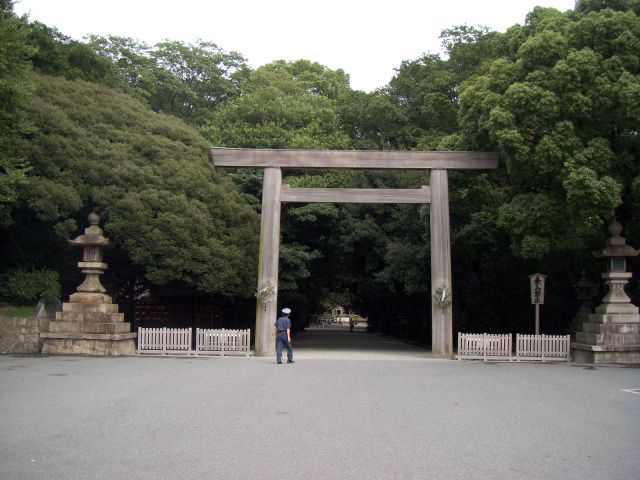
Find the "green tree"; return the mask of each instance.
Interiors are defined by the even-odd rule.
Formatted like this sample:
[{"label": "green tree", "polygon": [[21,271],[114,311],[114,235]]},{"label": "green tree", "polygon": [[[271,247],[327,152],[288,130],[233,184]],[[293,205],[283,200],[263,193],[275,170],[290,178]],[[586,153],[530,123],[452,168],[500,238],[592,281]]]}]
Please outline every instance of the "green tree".
[{"label": "green tree", "polygon": [[341,97],[337,107],[337,114],[340,121],[341,129],[351,140],[351,147],[355,149],[368,150],[390,150],[402,148],[412,143],[413,134],[418,129],[410,126],[407,115],[388,93],[380,90],[372,93],[367,93],[360,91],[350,91]]},{"label": "green tree", "polygon": [[116,66],[120,77],[129,87],[128,92],[149,104],[150,98],[154,95],[158,81],[158,70],[155,59],[151,55],[151,47],[144,43],[131,38],[112,36],[104,37],[93,35],[89,37],[88,46],[98,54],[110,59]]},{"label": "green tree", "polygon": [[[467,148],[500,149],[508,174],[508,200],[498,209],[497,225],[509,232],[514,253],[523,258],[536,258],[586,250],[589,242],[602,236],[603,226],[625,200],[633,179],[639,174],[634,160],[639,146],[636,136],[638,117],[630,100],[636,95],[640,39],[640,22],[633,13],[604,10],[577,16],[574,12],[562,14],[553,9],[536,8],[528,17],[528,36],[522,40],[515,59],[494,60],[485,74],[477,76],[468,82],[461,96],[461,145]],[[623,209],[618,211],[627,223],[638,217]]]},{"label": "green tree", "polygon": [[461,84],[485,64],[489,61],[507,54],[508,47],[502,36],[495,32],[491,32],[485,27],[474,27],[463,25],[443,30],[440,36],[446,57],[435,54],[423,54],[419,59],[403,61],[384,92],[394,101],[404,121],[395,123],[396,128],[402,130],[401,141],[395,148],[415,148],[422,150],[451,149],[452,137],[458,130],[459,93]]},{"label": "green tree", "polygon": [[108,254],[123,261],[115,268],[123,280],[155,286],[177,282],[211,294],[251,297],[255,284],[258,222],[256,212],[247,205],[227,177],[213,169],[209,161],[208,144],[195,130],[174,117],[156,114],[134,99],[96,84],[82,81],[66,81],[58,77],[35,76],[37,86],[28,112],[34,124],[34,131],[13,144],[12,149],[23,153],[33,166],[27,183],[19,192],[19,207],[13,212],[17,228],[1,231],[3,267],[49,268],[60,271],[63,283],[72,281],[74,265],[65,241],[86,225],[86,214],[93,209],[103,214],[105,233],[116,243],[116,249]]},{"label": "green tree", "polygon": [[28,169],[28,164],[20,152],[10,153],[8,147],[15,137],[28,130],[28,121],[24,113],[25,106],[32,87],[28,77],[30,69],[29,57],[32,53],[32,49],[25,44],[26,30],[24,21],[14,15],[12,2],[3,0],[0,4],[0,228],[8,226],[11,222],[11,212],[16,201],[18,187],[26,181],[26,173]]},{"label": "green tree", "polygon": [[34,68],[44,74],[62,76],[70,80],[79,79],[95,82],[123,90],[129,90],[125,82],[121,80],[114,64],[108,57],[95,52],[91,45],[72,39],[55,29],[38,22],[30,22],[27,27],[28,33],[25,42],[32,47],[31,61]]},{"label": "green tree", "polygon": [[414,148],[421,142],[421,149],[428,149],[443,136],[452,133],[456,128],[457,102],[457,85],[456,78],[447,61],[434,54],[424,55],[417,60],[403,61],[396,74],[389,83],[388,92],[407,119],[407,125],[403,129],[409,134],[405,136],[404,145],[398,145],[399,148]]},{"label": "green tree", "polygon": [[210,42],[200,41],[193,45],[177,41],[168,41],[157,44],[151,53],[158,67],[156,89],[150,100],[151,107],[156,111],[173,114],[199,127],[206,122],[211,111],[220,106],[226,101],[238,95],[240,85],[244,82],[249,71],[244,58],[236,52],[226,52],[215,44]]},{"label": "green tree", "polygon": [[478,27],[466,25],[461,25],[442,30],[440,35],[441,45],[447,58],[446,63],[451,73],[455,78],[455,83],[458,85],[482,67],[483,63],[508,54],[508,48],[503,39],[503,35],[497,32],[490,31],[488,27]]},{"label": "green tree", "polygon": [[214,110],[228,100],[237,96],[250,71],[245,59],[238,52],[227,52],[213,43],[200,40],[193,44],[180,41],[167,41],[161,42],[152,47],[131,38],[112,36],[104,37],[90,36],[88,47],[102,57],[109,58],[116,67],[120,78],[129,87],[128,91],[137,97],[146,101],[154,111],[174,115],[193,125],[202,126]]},{"label": "green tree", "polygon": [[586,13],[592,11],[600,11],[606,9],[610,9],[620,11],[633,11],[636,15],[640,15],[640,2],[637,0],[576,0],[575,5],[575,11]]},{"label": "green tree", "polygon": [[224,105],[214,112],[209,123],[204,129],[205,135],[216,145],[234,147],[275,148],[340,149],[349,147],[349,138],[341,131],[337,115],[337,103],[333,97],[348,87],[348,78],[341,71],[335,72],[319,65],[304,61],[292,62],[277,62],[261,67],[252,73],[240,96]]}]

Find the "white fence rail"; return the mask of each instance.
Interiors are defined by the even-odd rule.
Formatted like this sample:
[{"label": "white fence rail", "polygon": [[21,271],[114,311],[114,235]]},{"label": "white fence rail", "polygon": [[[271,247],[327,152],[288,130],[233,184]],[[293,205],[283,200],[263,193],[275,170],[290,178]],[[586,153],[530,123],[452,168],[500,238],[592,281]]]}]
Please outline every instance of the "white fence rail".
[{"label": "white fence rail", "polygon": [[191,355],[218,355],[222,356],[233,355],[250,356],[250,330],[202,329],[196,329],[196,348],[192,350],[192,329],[160,328],[148,328],[138,327],[138,354],[165,355],[174,355],[178,354]]},{"label": "white fence rail", "polygon": [[516,334],[516,361],[524,360],[557,361],[570,361],[570,336],[538,335],[526,335]]},{"label": "white fence rail", "polygon": [[222,329],[218,330],[204,329],[196,329],[196,355],[218,355],[222,356],[229,355],[242,355],[249,356],[250,350],[250,330],[230,330]]},{"label": "white fence rail", "polygon": [[495,334],[467,334],[458,332],[458,353],[457,357],[459,360],[466,359],[501,360],[511,360],[512,340],[512,334],[505,334],[501,335]]},{"label": "white fence rail", "polygon": [[512,354],[512,334],[497,335],[489,334],[469,334],[458,332],[458,359],[506,360],[527,361],[570,361],[570,336],[538,335],[530,335],[516,334],[515,355]]},{"label": "white fence rail", "polygon": [[158,354],[162,355],[173,354],[191,354],[191,341],[192,329],[162,328],[145,328],[139,327],[138,332],[138,354]]}]

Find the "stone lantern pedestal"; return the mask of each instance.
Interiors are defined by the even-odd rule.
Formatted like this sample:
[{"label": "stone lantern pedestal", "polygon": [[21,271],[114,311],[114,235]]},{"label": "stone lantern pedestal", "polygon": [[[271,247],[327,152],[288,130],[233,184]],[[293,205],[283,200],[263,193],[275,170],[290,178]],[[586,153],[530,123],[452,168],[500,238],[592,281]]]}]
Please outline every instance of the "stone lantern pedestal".
[{"label": "stone lantern pedestal", "polygon": [[573,360],[577,362],[602,363],[640,363],[640,315],[638,307],[632,304],[624,289],[632,274],[626,271],[626,257],[636,257],[640,252],[627,245],[625,239],[620,236],[622,229],[621,225],[614,221],[609,228],[611,235],[604,250],[595,253],[596,257],[608,258],[608,271],[601,275],[607,286],[608,290],[601,303],[582,325],[582,331],[576,332],[575,342],[572,343],[573,355]]},{"label": "stone lantern pedestal", "polygon": [[131,332],[130,323],[124,321],[124,315],[118,312],[118,305],[113,303],[111,298],[101,284],[99,276],[108,268],[106,263],[102,263],[102,250],[109,244],[109,240],[102,235],[103,231],[99,226],[100,217],[92,212],[88,217],[90,226],[85,229],[85,234],[69,241],[72,245],[84,247],[82,261],[77,264],[86,277],[75,293],[71,295],[69,302],[63,303],[61,312],[57,312],[55,321],[49,322],[49,332],[41,335],[44,339],[42,353],[47,354],[125,355],[136,354],[135,334]]}]

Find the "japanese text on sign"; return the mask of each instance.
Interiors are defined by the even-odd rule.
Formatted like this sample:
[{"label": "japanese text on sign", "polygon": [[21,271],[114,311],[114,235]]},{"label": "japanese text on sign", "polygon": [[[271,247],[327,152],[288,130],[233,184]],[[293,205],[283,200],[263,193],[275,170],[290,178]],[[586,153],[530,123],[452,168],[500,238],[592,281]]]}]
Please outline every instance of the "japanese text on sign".
[{"label": "japanese text on sign", "polygon": [[529,276],[530,280],[531,298],[531,304],[544,304],[545,288],[545,282],[546,276],[539,273],[537,273]]}]

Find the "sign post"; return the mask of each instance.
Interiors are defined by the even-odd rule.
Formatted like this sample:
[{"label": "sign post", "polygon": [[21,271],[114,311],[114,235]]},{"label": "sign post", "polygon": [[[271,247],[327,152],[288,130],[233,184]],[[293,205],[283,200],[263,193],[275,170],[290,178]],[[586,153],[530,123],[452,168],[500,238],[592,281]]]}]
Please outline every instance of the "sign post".
[{"label": "sign post", "polygon": [[529,276],[530,280],[531,300],[531,304],[535,305],[535,335],[539,335],[539,305],[544,304],[545,286],[545,282],[546,276],[540,273],[536,273]]}]

